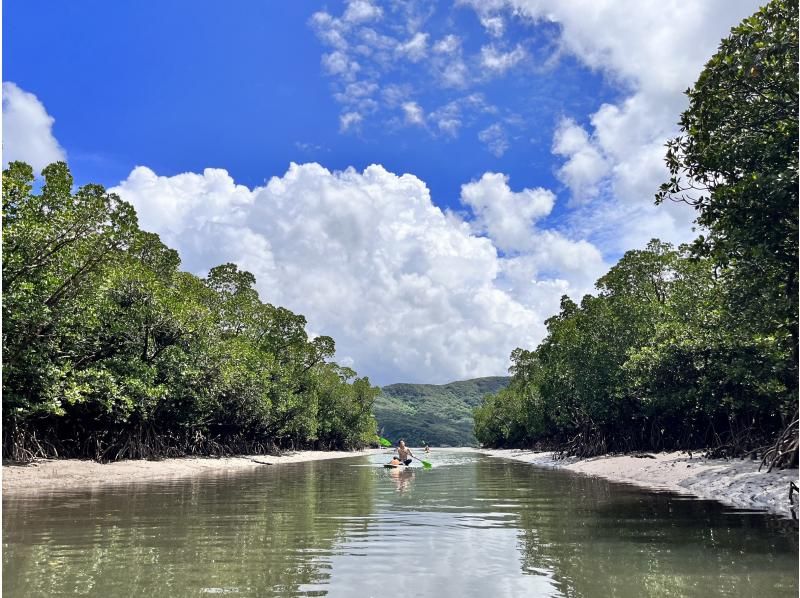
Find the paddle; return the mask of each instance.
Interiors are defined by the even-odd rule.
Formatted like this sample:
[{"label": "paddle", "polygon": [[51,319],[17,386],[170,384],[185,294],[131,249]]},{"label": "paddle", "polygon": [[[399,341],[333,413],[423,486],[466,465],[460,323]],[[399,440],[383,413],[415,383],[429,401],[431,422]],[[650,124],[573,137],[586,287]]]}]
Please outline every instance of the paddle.
[{"label": "paddle", "polygon": [[432,464],[426,461],[420,459],[412,455],[413,458],[416,459],[422,463],[424,469],[428,469],[432,468]]},{"label": "paddle", "polygon": [[[378,437],[380,445],[384,447],[391,447],[394,445],[390,441],[382,437]],[[413,458],[416,459],[422,463],[424,469],[428,469],[432,468],[432,464],[426,461],[420,459],[412,455]]]}]

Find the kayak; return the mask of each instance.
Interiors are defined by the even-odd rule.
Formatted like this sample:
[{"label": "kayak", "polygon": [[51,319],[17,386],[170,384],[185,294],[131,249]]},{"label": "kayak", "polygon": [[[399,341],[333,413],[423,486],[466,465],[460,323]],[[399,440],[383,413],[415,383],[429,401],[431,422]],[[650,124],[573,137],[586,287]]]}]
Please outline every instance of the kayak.
[{"label": "kayak", "polygon": [[384,464],[384,467],[387,468],[403,468],[410,467],[403,464]]}]

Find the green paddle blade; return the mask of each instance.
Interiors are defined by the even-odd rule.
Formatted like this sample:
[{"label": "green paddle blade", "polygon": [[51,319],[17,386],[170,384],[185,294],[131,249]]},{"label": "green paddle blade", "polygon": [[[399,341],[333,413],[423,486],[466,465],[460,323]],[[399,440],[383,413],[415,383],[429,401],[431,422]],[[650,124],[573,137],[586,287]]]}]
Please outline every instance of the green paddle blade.
[{"label": "green paddle blade", "polygon": [[381,446],[386,447],[391,447],[393,446],[391,442],[383,437],[379,437],[379,442]]},{"label": "green paddle blade", "polygon": [[421,462],[424,469],[427,469],[432,468],[432,464],[428,462],[418,458],[414,456],[414,459]]}]

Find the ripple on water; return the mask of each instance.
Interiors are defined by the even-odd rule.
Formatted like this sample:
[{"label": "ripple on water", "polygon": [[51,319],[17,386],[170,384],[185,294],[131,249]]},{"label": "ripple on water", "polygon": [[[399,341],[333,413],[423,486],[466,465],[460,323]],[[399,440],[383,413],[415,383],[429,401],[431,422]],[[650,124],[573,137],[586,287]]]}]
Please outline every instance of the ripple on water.
[{"label": "ripple on water", "polygon": [[712,502],[654,493],[561,472],[481,457],[475,453],[436,451],[423,457],[433,463],[434,469],[387,470],[381,466],[386,455],[266,468],[245,472],[87,492],[64,492],[23,499],[4,497],[3,591],[12,596],[168,596],[172,598],[210,594],[234,594],[244,596],[620,596],[699,596],[726,595],[797,596],[797,532],[793,523],[741,511],[731,511]]}]

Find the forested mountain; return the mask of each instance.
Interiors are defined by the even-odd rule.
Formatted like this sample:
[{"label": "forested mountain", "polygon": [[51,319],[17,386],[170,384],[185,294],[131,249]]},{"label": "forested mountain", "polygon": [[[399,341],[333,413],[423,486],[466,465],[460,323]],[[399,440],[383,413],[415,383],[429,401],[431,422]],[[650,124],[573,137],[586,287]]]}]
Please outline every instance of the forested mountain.
[{"label": "forested mountain", "polygon": [[630,251],[596,284],[597,294],[584,296],[579,305],[564,296],[560,312],[546,321],[548,335],[536,349],[516,349],[512,355],[512,380],[508,388],[487,399],[475,412],[476,435],[481,442],[496,446],[550,444],[570,454],[589,455],[615,450],[714,447],[719,455],[759,454],[768,467],[797,464],[798,376],[798,6],[796,0],[774,1],[736,27],[713,56],[688,94],[690,103],[680,120],[681,134],[667,145],[666,161],[672,176],[656,196],[658,201],[684,202],[695,208],[703,233],[693,244],[677,248],[654,239],[645,250]]},{"label": "forested mountain", "polygon": [[472,411],[480,402],[484,395],[497,392],[508,384],[509,377],[485,377],[441,385],[400,383],[383,387],[382,392],[375,401],[374,412],[383,436],[395,442],[402,438],[411,446],[419,446],[426,442],[431,445],[476,446],[477,441],[474,435]]},{"label": "forested mountain", "polygon": [[139,229],[134,208],[100,186],[87,185],[73,191],[73,178],[64,162],[45,167],[40,188],[29,165],[14,161],[3,173],[3,399],[3,457],[18,460],[49,456],[87,457],[99,460],[240,452],[262,452],[283,447],[351,448],[376,441],[372,404],[379,390],[351,370],[332,363],[334,340],[325,336],[309,339],[304,316],[260,301],[253,275],[227,263],[211,269],[205,279],[181,271],[178,253],[162,244],[157,236]]}]

